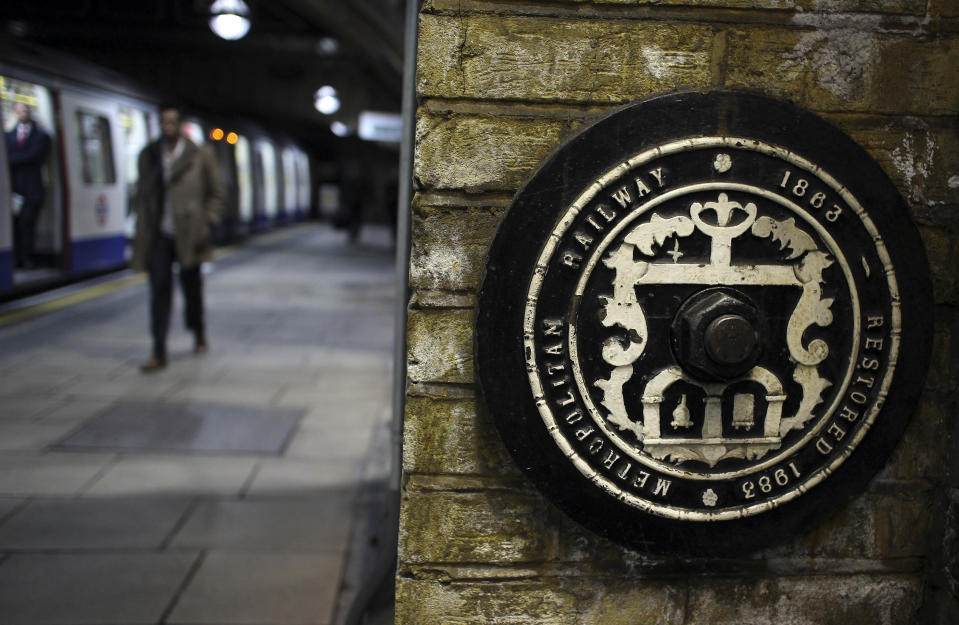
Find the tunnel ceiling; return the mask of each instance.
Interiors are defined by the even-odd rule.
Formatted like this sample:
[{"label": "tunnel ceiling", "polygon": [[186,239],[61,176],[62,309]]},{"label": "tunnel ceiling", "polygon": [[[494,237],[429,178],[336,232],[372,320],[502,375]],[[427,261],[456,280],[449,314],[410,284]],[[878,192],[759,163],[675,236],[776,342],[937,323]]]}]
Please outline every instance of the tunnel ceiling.
[{"label": "tunnel ceiling", "polygon": [[[213,34],[208,25],[210,0],[195,0],[5,0],[0,3],[0,19],[5,33],[28,41],[75,54],[128,75],[166,98],[203,112],[250,118],[274,128],[280,128],[316,145],[329,139],[328,123],[337,119],[353,127],[360,110],[399,111],[402,73],[403,0],[244,0],[250,6],[252,26],[248,35],[239,41],[225,41]],[[335,115],[325,117],[313,108],[313,94],[323,84],[337,88],[343,106]]]}]

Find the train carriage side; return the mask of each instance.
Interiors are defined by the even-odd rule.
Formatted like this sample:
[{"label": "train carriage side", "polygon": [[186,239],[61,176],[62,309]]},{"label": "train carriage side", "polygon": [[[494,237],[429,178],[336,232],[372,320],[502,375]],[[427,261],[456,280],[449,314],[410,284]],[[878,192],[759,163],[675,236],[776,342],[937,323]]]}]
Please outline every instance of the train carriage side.
[{"label": "train carriage side", "polygon": [[211,154],[218,170],[225,193],[224,204],[220,222],[213,230],[214,243],[221,244],[236,241],[245,236],[247,232],[239,220],[240,187],[237,158],[235,147],[235,134],[227,141],[228,132],[223,129],[223,124],[204,118],[192,116],[185,117],[181,127],[183,134],[201,148]]},{"label": "train carriage side", "polygon": [[251,122],[234,119],[191,115],[184,119],[183,131],[186,136],[213,154],[227,194],[222,222],[214,231],[216,242],[221,243],[240,240],[252,233],[267,230],[284,223],[302,220],[311,214],[311,177],[309,156],[287,137],[276,138]]},{"label": "train carriage side", "polygon": [[[9,234],[3,238],[3,259],[0,278],[0,293],[9,291],[25,281],[40,279],[56,275],[63,262],[63,229],[61,167],[55,92],[36,75],[19,72],[11,66],[0,63],[0,117],[4,134],[15,132],[19,121],[15,112],[16,105],[21,102],[30,108],[35,128],[47,135],[50,148],[39,168],[45,196],[38,209],[32,240],[33,254],[26,260],[23,253],[17,253],[24,234],[21,222],[24,209],[24,198],[15,194],[10,174],[9,155],[6,150],[8,141],[4,141],[4,151],[0,169],[5,182],[0,208],[0,221],[3,225],[1,230]],[[37,158],[35,153],[28,158]]]},{"label": "train carriage side", "polygon": [[281,221],[292,222],[296,220],[296,207],[297,201],[295,152],[289,142],[279,141],[276,144],[279,158],[280,176]]},{"label": "train carriage side", "polygon": [[235,223],[232,227],[238,232],[244,234],[267,230],[284,223],[299,221],[309,215],[311,198],[309,158],[303,150],[289,139],[272,135],[257,125],[247,121],[231,120],[222,126],[223,135],[216,138],[208,133],[209,138],[218,143],[228,144],[232,149],[232,163],[235,180]]},{"label": "train carriage side", "polygon": [[281,142],[282,147],[283,199],[286,219],[292,221],[300,221],[306,218],[310,213],[310,180],[309,159],[304,151],[289,140]]},{"label": "train carriage side", "polygon": [[149,143],[151,119],[155,114],[150,104],[125,102],[110,94],[89,93],[64,89],[60,94],[67,193],[68,232],[67,269],[73,275],[120,267],[127,262],[128,217],[131,213],[137,174],[137,159],[140,151]]},{"label": "train carriage side", "polygon": [[[49,137],[50,148],[41,167],[45,195],[32,240],[34,253],[25,258],[24,236],[16,237],[18,210],[22,210],[22,199],[11,193],[5,141],[0,153],[0,296],[14,292],[26,292],[54,285],[72,277],[123,267],[128,259],[126,241],[129,228],[130,199],[136,183],[138,154],[158,127],[155,104],[146,96],[124,84],[116,91],[110,85],[124,82],[112,74],[95,71],[83,62],[35,50],[3,49],[0,54],[0,115],[5,133],[13,130],[18,122],[14,110],[17,101],[29,105],[35,125]],[[21,266],[15,266],[14,259],[19,246]]]},{"label": "train carriage side", "polygon": [[259,159],[259,181],[263,200],[262,207],[261,227],[270,229],[277,221],[281,203],[281,180],[282,174],[281,165],[273,141],[266,136],[259,136],[254,142],[257,155]]},{"label": "train carriage side", "polygon": [[[14,264],[13,249],[13,238],[11,212],[11,184],[9,176],[0,175],[0,294],[8,292],[12,289]],[[7,163],[6,148],[6,141],[2,140],[0,144],[0,165]]]},{"label": "train carriage side", "polygon": [[306,152],[298,147],[294,147],[296,158],[297,186],[297,214],[299,219],[306,219],[313,215],[312,196],[312,180],[310,159]]},{"label": "train carriage side", "polygon": [[250,140],[242,134],[233,132],[234,156],[236,167],[237,189],[237,230],[245,235],[252,231],[256,208],[255,173],[253,149]]},{"label": "train carriage side", "polygon": [[232,133],[230,141],[226,141],[227,133],[219,124],[209,129],[207,135],[210,140],[209,145],[220,170],[222,182],[225,190],[225,203],[221,220],[214,230],[214,239],[216,243],[221,244],[240,240],[248,234],[246,228],[242,225],[240,217],[240,184],[238,168],[236,142],[236,133]]},{"label": "train carriage side", "polygon": [[207,131],[209,143],[221,166],[228,199],[220,229],[222,240],[239,240],[258,230],[265,229],[271,225],[265,216],[265,194],[263,188],[262,159],[257,146],[259,131],[249,123],[231,118],[219,118]]},{"label": "train carriage side", "polygon": [[[9,47],[0,42],[0,122],[7,133],[16,127],[15,102],[29,104],[36,124],[51,138],[51,149],[42,168],[46,196],[35,231],[35,267],[15,267],[17,240],[13,217],[19,207],[12,193],[5,141],[0,140],[0,297],[48,288],[69,279],[124,267],[130,258],[129,242],[135,233],[136,217],[133,206],[138,174],[137,160],[142,149],[159,134],[158,98],[121,76],[72,57],[26,44]],[[245,120],[186,117],[183,132],[215,154],[228,193],[223,222],[215,232],[217,242],[234,241],[260,230],[309,217],[312,207],[311,164],[305,152],[288,137],[275,135]]]}]

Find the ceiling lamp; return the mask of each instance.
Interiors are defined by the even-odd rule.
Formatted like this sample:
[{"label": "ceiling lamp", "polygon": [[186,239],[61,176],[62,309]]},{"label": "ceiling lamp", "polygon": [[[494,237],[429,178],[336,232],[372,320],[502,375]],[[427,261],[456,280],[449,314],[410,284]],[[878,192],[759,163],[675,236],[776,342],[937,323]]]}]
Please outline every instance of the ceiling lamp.
[{"label": "ceiling lamp", "polygon": [[350,134],[350,130],[348,126],[342,122],[338,121],[333,121],[330,125],[330,129],[333,134],[339,137],[345,137]]},{"label": "ceiling lamp", "polygon": [[214,33],[225,40],[238,40],[245,36],[250,29],[249,8],[243,0],[215,0],[210,7],[211,17],[209,23]]},{"label": "ceiling lamp", "polygon": [[339,50],[339,42],[334,37],[321,37],[317,45],[317,52],[322,55],[330,56],[336,54]]},{"label": "ceiling lamp", "polygon": [[340,102],[336,90],[332,87],[327,85],[319,88],[315,93],[314,98],[314,106],[319,112],[325,115],[330,115],[338,111],[340,107]]}]

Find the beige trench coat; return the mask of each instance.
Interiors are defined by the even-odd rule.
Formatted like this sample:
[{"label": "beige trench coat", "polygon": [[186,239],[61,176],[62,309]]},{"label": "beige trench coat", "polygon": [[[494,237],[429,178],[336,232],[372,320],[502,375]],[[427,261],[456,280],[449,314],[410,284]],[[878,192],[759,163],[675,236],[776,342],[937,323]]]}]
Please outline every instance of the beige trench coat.
[{"label": "beige trench coat", "polygon": [[[208,150],[200,148],[185,137],[180,137],[185,142],[183,152],[172,165],[168,194],[172,205],[177,257],[181,267],[192,267],[211,258],[212,250],[211,227],[219,222],[222,214],[225,194],[219,171],[212,155]],[[150,249],[159,230],[163,179],[162,168],[162,142],[158,141],[149,145],[141,151],[138,162],[139,176],[134,202],[137,218],[136,234],[134,240],[132,265],[135,270],[145,270]]]}]

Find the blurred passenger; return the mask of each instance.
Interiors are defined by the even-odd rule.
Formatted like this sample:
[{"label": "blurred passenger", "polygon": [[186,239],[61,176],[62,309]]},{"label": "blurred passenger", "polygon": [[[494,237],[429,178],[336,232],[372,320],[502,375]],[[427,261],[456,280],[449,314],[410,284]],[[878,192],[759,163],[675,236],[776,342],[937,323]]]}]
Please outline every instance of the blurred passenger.
[{"label": "blurred passenger", "polygon": [[17,267],[32,268],[35,264],[34,251],[36,224],[44,201],[45,193],[42,176],[42,170],[51,147],[50,137],[33,122],[31,108],[23,102],[15,102],[14,107],[18,122],[14,129],[6,134],[7,149],[13,193],[19,196],[14,202],[20,203],[19,211],[14,213],[14,247],[15,263]]},{"label": "blurred passenger", "polygon": [[340,203],[341,219],[342,227],[346,228],[350,243],[356,243],[359,238],[363,220],[363,199],[364,193],[362,173],[358,162],[350,161],[343,169],[341,180]]},{"label": "blurred passenger", "polygon": [[158,371],[167,365],[166,343],[172,304],[172,265],[177,261],[184,300],[186,327],[194,333],[194,354],[204,354],[208,349],[204,320],[201,263],[210,259],[212,252],[211,230],[221,217],[225,193],[213,156],[182,135],[180,111],[175,107],[164,107],[161,111],[161,138],[143,149],[138,160],[139,176],[134,204],[137,215],[137,229],[134,240],[133,267],[139,270],[147,269],[149,275],[151,306],[150,312],[153,343],[153,356],[140,367],[143,372]]}]

